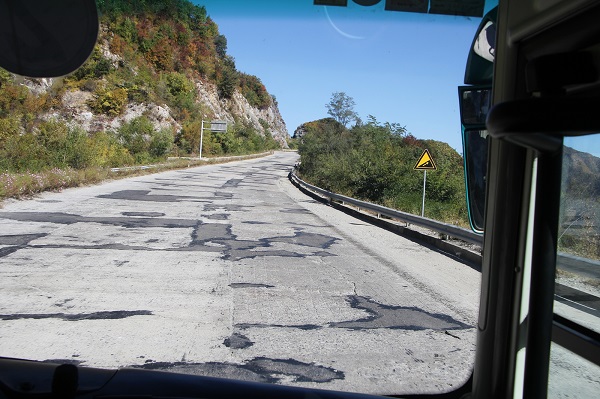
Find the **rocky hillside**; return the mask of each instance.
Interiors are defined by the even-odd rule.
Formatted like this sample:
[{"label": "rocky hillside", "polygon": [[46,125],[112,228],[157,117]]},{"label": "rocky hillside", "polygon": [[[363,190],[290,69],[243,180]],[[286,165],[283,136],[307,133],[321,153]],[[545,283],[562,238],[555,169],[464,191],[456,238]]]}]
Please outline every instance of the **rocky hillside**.
[{"label": "rocky hillside", "polygon": [[[205,133],[203,155],[260,151],[277,147],[287,147],[288,132],[275,101],[258,77],[237,71],[233,57],[227,53],[227,39],[221,34],[204,7],[196,6],[186,0],[147,0],[143,2],[132,0],[99,1],[101,27],[98,43],[91,57],[80,69],[69,76],[55,79],[25,79],[0,71],[0,145],[0,152],[23,145],[23,136],[31,135],[30,140],[45,146],[48,140],[40,138],[40,131],[46,132],[49,122],[87,133],[93,139],[99,132],[106,135],[139,162],[149,156],[137,156],[136,151],[157,155],[197,153],[201,122],[218,119],[229,121],[228,133]],[[163,139],[171,137],[171,143],[159,151],[149,151],[151,138],[160,131]],[[144,142],[137,147],[131,143],[131,131],[145,125],[146,131],[138,139]],[[7,170],[16,168],[8,163]]]}]

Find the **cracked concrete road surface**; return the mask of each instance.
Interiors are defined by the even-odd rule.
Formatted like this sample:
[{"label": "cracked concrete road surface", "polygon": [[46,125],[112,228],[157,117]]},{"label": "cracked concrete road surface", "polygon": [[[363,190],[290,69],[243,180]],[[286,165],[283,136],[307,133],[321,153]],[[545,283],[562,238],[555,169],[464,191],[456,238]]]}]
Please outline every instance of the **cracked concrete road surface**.
[{"label": "cracked concrete road surface", "polygon": [[135,367],[317,388],[385,394],[439,392],[455,389],[469,377],[474,356],[479,273],[450,257],[347,216],[302,194],[287,179],[287,173],[297,160],[297,153],[283,152],[259,159],[199,167],[115,181],[95,186],[44,194],[30,200],[6,202],[0,212],[0,356],[70,363],[102,368]]}]

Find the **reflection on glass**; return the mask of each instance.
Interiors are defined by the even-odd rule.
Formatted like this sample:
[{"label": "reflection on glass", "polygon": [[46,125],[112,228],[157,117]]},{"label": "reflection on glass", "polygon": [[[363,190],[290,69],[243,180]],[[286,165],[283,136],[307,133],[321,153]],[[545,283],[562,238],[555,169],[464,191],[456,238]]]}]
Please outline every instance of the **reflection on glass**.
[{"label": "reflection on glass", "polygon": [[496,37],[496,25],[490,20],[484,27],[478,35],[474,44],[473,49],[475,52],[477,54],[488,61],[493,62],[495,57]]},{"label": "reflection on glass", "polygon": [[462,92],[461,103],[461,113],[463,125],[467,125],[485,124],[487,114],[491,104],[491,90],[485,89],[479,90],[471,90]]},{"label": "reflection on glass", "polygon": [[600,333],[600,177],[600,141],[600,136],[596,136],[566,138],[564,147],[561,195],[561,205],[558,238],[557,277],[555,304],[555,312]]},{"label": "reflection on glass", "polygon": [[483,231],[484,214],[485,206],[486,179],[487,169],[488,145],[487,139],[488,135],[486,130],[468,130],[463,133],[465,166],[467,183],[467,197],[470,221],[473,229],[477,231]]}]

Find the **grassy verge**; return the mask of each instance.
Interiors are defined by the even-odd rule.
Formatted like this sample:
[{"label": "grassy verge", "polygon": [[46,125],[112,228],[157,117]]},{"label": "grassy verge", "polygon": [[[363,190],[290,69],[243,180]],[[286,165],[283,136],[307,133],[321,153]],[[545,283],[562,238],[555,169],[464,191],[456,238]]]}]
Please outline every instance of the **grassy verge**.
[{"label": "grassy verge", "polygon": [[110,168],[61,169],[55,168],[47,171],[18,173],[4,172],[0,173],[0,202],[10,198],[17,199],[30,198],[36,194],[47,191],[60,191],[67,188],[77,187],[96,184],[104,181],[134,176],[151,174],[169,170],[181,169],[208,164],[214,164],[230,162],[235,160],[256,158],[266,154],[251,154],[244,156],[195,159],[191,158],[169,160],[169,162],[155,165],[151,168],[143,169],[128,169],[112,172]]}]

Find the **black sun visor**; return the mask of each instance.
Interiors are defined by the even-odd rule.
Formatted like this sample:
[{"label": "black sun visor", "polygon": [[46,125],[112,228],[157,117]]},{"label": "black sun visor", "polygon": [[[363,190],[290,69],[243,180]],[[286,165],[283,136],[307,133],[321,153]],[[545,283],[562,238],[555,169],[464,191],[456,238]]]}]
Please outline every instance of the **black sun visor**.
[{"label": "black sun visor", "polygon": [[84,63],[91,53],[97,39],[99,26],[98,15],[95,0],[53,0],[49,1],[31,0],[0,0],[0,67],[19,75],[30,77],[56,77],[71,73]]}]

